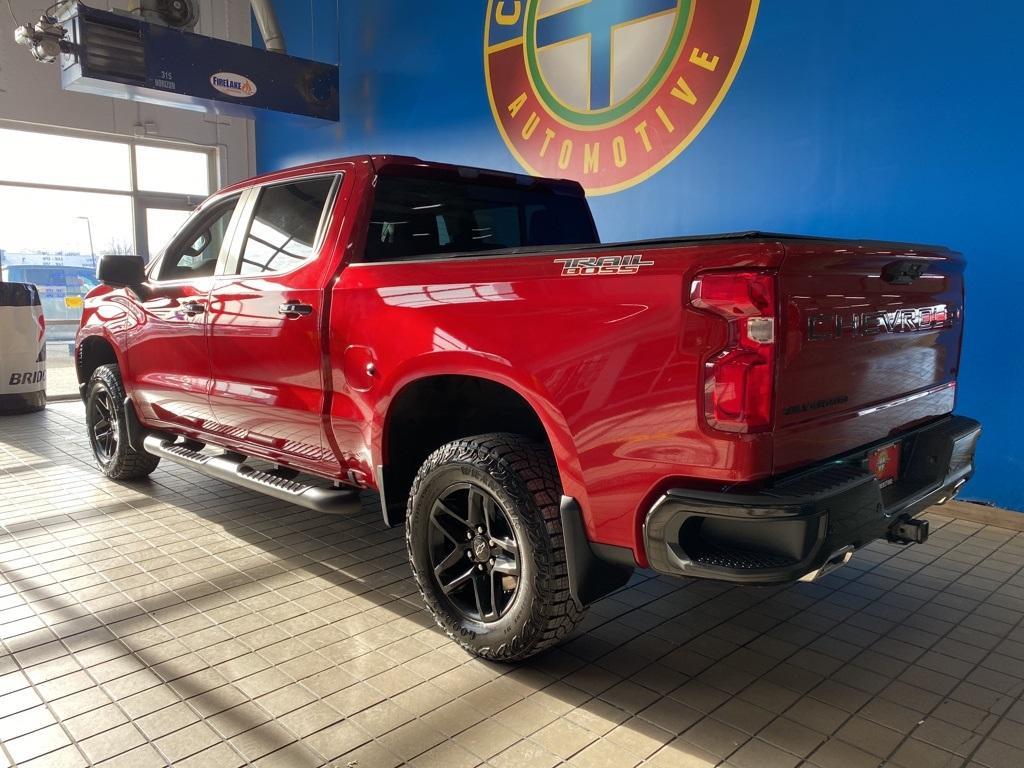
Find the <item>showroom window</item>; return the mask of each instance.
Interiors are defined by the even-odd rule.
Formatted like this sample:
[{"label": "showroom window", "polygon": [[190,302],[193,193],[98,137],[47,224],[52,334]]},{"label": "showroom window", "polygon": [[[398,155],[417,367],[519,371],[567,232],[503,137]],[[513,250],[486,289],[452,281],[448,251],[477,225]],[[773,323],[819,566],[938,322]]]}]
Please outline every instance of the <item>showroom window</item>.
[{"label": "showroom window", "polygon": [[96,258],[105,253],[139,253],[147,261],[156,256],[198,204],[217,187],[216,151],[211,148],[162,144],[122,137],[107,137],[70,131],[30,130],[14,123],[0,123],[0,264],[4,281],[34,283],[39,291],[47,327],[48,397],[78,394],[72,359],[74,334],[81,314],[82,298],[95,283]]}]

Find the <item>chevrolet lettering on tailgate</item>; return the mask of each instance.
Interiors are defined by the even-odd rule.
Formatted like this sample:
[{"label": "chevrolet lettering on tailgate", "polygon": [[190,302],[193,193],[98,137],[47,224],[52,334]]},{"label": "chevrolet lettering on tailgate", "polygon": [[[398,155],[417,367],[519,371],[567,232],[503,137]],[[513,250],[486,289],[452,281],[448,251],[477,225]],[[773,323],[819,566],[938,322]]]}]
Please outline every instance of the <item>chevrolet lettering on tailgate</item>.
[{"label": "chevrolet lettering on tailgate", "polygon": [[943,304],[917,308],[903,308],[892,311],[878,311],[854,313],[847,312],[809,315],[807,322],[807,339],[813,341],[839,338],[846,334],[853,336],[866,336],[887,333],[901,333],[949,328],[954,325],[959,313],[955,308]]}]

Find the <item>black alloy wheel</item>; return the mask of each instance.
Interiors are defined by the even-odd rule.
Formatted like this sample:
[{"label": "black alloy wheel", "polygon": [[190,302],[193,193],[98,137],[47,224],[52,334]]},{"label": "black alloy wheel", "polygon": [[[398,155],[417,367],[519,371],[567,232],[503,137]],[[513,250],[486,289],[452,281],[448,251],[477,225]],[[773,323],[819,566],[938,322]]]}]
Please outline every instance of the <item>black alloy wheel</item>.
[{"label": "black alloy wheel", "polygon": [[528,658],[560,642],[583,617],[583,611],[570,594],[566,556],[559,506],[562,495],[557,468],[548,445],[513,433],[487,433],[454,440],[439,447],[424,460],[410,488],[406,525],[406,540],[413,574],[425,604],[440,628],[464,648],[480,657],[498,661],[513,661]]},{"label": "black alloy wheel", "polygon": [[90,410],[88,422],[91,426],[90,435],[95,455],[101,464],[106,464],[113,460],[117,453],[119,429],[117,414],[109,391],[105,389],[99,389],[90,401]]},{"label": "black alloy wheel", "polygon": [[483,488],[467,481],[450,485],[433,503],[430,513],[429,553],[434,579],[452,608],[467,618],[486,623],[495,622],[505,615],[514,601],[520,582],[519,546],[507,512],[498,501]]},{"label": "black alloy wheel", "polygon": [[129,429],[130,415],[125,408],[133,408],[125,393],[118,366],[114,364],[106,364],[98,367],[91,375],[86,388],[85,403],[87,433],[98,467],[106,477],[116,480],[138,479],[147,476],[155,470],[161,459],[142,450],[133,448]]}]

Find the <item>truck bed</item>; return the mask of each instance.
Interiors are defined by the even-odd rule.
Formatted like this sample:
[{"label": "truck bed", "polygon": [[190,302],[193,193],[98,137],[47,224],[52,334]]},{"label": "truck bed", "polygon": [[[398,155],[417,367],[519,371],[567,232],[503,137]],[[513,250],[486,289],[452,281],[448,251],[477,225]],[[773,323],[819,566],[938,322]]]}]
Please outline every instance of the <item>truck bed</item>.
[{"label": "truck bed", "polygon": [[498,249],[482,251],[468,251],[412,257],[418,260],[431,260],[447,258],[490,258],[525,255],[559,254],[577,252],[612,252],[699,246],[700,245],[739,242],[762,243],[788,243],[809,242],[846,244],[873,250],[887,249],[894,253],[901,252],[945,252],[946,248],[939,245],[859,238],[855,239],[836,237],[779,233],[751,230],[738,232],[702,234],[612,242],[596,244],[578,244],[551,246],[536,246]]}]

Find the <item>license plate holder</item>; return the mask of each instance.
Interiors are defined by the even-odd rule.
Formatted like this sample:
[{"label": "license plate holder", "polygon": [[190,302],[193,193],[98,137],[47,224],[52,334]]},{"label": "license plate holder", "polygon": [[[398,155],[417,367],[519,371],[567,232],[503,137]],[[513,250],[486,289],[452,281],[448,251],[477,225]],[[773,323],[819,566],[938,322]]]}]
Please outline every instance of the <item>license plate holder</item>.
[{"label": "license plate holder", "polygon": [[901,442],[893,442],[874,449],[867,454],[867,467],[878,480],[881,488],[887,487],[895,482],[899,475],[901,452]]}]

